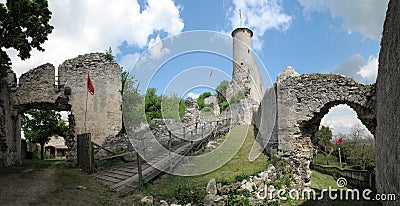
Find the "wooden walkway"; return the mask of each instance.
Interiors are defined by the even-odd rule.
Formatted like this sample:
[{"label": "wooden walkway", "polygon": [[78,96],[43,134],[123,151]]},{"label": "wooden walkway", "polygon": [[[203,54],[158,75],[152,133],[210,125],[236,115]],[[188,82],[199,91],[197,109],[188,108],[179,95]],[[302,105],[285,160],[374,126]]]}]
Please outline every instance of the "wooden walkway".
[{"label": "wooden walkway", "polygon": [[[187,156],[189,152],[196,150],[216,135],[220,134],[221,131],[228,132],[231,126],[219,126],[203,134],[198,134],[194,137],[200,137],[198,141],[190,142],[184,142],[172,149],[173,152],[180,155],[175,155],[171,156],[167,154],[165,154],[156,157],[151,160],[151,164],[143,161],[141,165],[142,177],[144,182],[150,181],[161,175],[163,171],[167,171],[172,169],[176,167],[182,160],[184,156]],[[116,191],[120,192],[122,194],[126,194],[130,192],[135,188],[139,187],[139,174],[138,165],[136,161],[127,163],[104,170],[93,174],[96,177],[101,180],[104,184],[109,186]],[[204,137],[200,139],[202,135]]]}]

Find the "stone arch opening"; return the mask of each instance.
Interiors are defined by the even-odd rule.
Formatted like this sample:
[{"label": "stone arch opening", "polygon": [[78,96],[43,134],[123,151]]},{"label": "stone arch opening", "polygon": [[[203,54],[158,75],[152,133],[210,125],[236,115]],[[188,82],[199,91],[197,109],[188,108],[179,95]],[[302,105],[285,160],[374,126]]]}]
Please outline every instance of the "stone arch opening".
[{"label": "stone arch opening", "polygon": [[[330,141],[332,145],[325,146],[324,140],[318,139],[315,137],[316,141],[315,145],[316,152],[312,160],[313,164],[320,165],[330,165],[338,167],[362,170],[372,170],[376,167],[374,165],[375,144],[374,137],[365,125],[362,123],[355,110],[346,104],[340,104],[330,108],[328,113],[322,118],[318,130],[319,130],[323,127],[328,127],[332,133],[332,138]],[[333,143],[342,137],[342,141],[338,146]],[[340,157],[339,154],[339,147],[340,151]]]},{"label": "stone arch opening", "polygon": [[310,136],[312,141],[313,145],[316,145],[318,140],[315,138],[315,134],[318,130],[321,123],[322,118],[328,113],[330,109],[339,105],[343,104],[347,105],[356,112],[358,118],[367,129],[373,134],[374,134],[376,127],[376,122],[375,113],[371,109],[357,103],[349,101],[343,100],[335,100],[337,101],[332,101],[325,104],[318,112],[314,112],[313,116],[310,120],[306,121],[300,121],[299,123],[300,129],[303,135]]}]

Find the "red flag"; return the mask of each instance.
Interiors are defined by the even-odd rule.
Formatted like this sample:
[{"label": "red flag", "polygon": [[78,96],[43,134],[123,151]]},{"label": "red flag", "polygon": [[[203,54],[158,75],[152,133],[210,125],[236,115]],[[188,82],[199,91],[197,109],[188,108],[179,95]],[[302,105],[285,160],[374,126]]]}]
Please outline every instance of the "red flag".
[{"label": "red flag", "polygon": [[87,83],[87,87],[88,91],[92,96],[94,93],[94,87],[91,80],[89,73],[88,72]]},{"label": "red flag", "polygon": [[334,144],[337,145],[335,144],[339,144],[343,142],[343,140],[341,136],[340,138],[336,140]]}]

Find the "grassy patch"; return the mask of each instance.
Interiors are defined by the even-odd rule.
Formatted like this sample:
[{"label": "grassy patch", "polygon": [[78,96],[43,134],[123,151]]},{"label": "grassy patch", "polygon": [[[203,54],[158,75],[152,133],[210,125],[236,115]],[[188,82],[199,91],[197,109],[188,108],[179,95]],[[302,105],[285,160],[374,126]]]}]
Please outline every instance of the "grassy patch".
[{"label": "grassy patch", "polygon": [[331,155],[328,157],[329,161],[329,165],[326,164],[326,160],[324,155],[320,153],[319,153],[314,157],[313,162],[313,164],[317,165],[321,165],[327,167],[335,167],[340,168],[340,164],[339,159],[335,156]]},{"label": "grassy patch", "polygon": [[184,177],[172,175],[165,175],[158,180],[145,186],[142,191],[134,191],[135,194],[142,194],[142,196],[151,195],[160,199],[170,200],[177,199],[178,203],[198,202],[202,200],[205,190],[205,188],[209,180],[215,178],[218,182],[225,183],[234,182],[235,178],[246,177],[256,174],[264,169],[268,161],[266,156],[262,155],[252,162],[247,159],[255,139],[252,126],[237,126],[229,133],[227,138],[236,138],[245,137],[244,143],[240,149],[232,159],[220,168],[207,174],[190,177]]}]

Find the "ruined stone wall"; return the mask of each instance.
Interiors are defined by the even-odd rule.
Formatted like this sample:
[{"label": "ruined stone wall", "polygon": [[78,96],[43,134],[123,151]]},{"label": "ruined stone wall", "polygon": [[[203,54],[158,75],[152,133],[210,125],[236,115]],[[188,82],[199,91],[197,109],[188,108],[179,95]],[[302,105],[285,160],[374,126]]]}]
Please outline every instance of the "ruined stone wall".
[{"label": "ruined stone wall", "polygon": [[[377,95],[378,99],[377,106],[377,126],[375,135],[376,139],[376,149],[377,153],[376,160],[376,181],[378,193],[385,194],[400,194],[400,117],[400,111],[399,107],[400,101],[400,36],[399,32],[400,30],[400,0],[390,0],[388,8],[384,28],[383,37],[381,41],[381,49],[379,57],[379,67],[377,81]],[[399,205],[399,199],[395,202],[387,201],[381,203],[385,205]]]},{"label": "ruined stone wall", "polygon": [[20,125],[19,114],[13,109],[13,105],[12,96],[15,91],[16,86],[17,82],[15,74],[9,70],[6,77],[0,81],[0,166],[8,166],[17,164],[21,162],[21,155],[20,132]]},{"label": "ruined stone wall", "polygon": [[48,109],[60,111],[66,111],[70,110],[70,105],[68,105],[68,97],[64,93],[64,89],[60,86],[61,87],[56,86],[55,81],[55,69],[53,65],[49,64],[45,64],[33,69],[21,75],[19,79],[19,85],[15,89],[11,97],[13,102],[13,108],[21,113],[28,109]]},{"label": "ruined stone wall", "polygon": [[[122,96],[121,91],[122,87],[121,78],[122,68],[113,60],[108,60],[104,53],[93,53],[91,54],[81,55],[75,58],[67,60],[59,66],[60,84],[70,87],[71,91],[69,102],[75,122],[75,134],[79,134],[87,132],[92,134],[92,141],[98,144],[102,144],[106,137],[118,135],[122,127]],[[94,88],[94,95],[87,94],[87,78],[89,72]],[[85,115],[86,99],[87,97],[86,130],[85,127]]]},{"label": "ruined stone wall", "polygon": [[[21,75],[18,86],[14,72],[10,71],[7,77],[3,79],[0,86],[1,91],[0,96],[0,165],[12,165],[21,161],[21,155],[20,133],[21,129],[20,120],[20,114],[29,109],[40,109],[62,111],[71,111],[69,118],[69,135],[65,141],[70,150],[68,156],[68,160],[72,162],[76,161],[76,135],[82,133],[88,132],[92,133],[92,141],[101,144],[108,137],[116,136],[120,131],[122,127],[122,113],[121,74],[122,70],[114,60],[107,60],[105,54],[99,53],[94,53],[80,56],[74,59],[66,60],[59,68],[59,81],[55,83],[55,69],[53,65],[49,64],[45,64],[31,70]],[[95,91],[95,95],[88,95],[87,108],[87,128],[85,131],[85,111],[87,92],[87,73],[90,72]],[[71,93],[67,92],[69,90],[73,91]]]},{"label": "ruined stone wall", "polygon": [[[309,165],[314,155],[314,145],[317,141],[314,136],[324,115],[328,113],[329,109],[339,104],[347,104],[355,110],[359,118],[373,134],[376,126],[375,109],[375,102],[376,98],[374,86],[366,86],[359,84],[352,79],[338,75],[322,74],[297,75],[294,71],[291,75],[285,75],[285,79],[279,79],[274,85],[272,89],[268,90],[262,102],[258,112],[254,116],[254,122],[259,131],[263,131],[259,135],[266,135],[273,134],[270,140],[278,140],[278,155],[289,159],[295,163],[302,181],[305,186],[309,186],[311,176]],[[267,113],[276,108],[276,118],[273,124],[269,118],[274,114]]]}]

